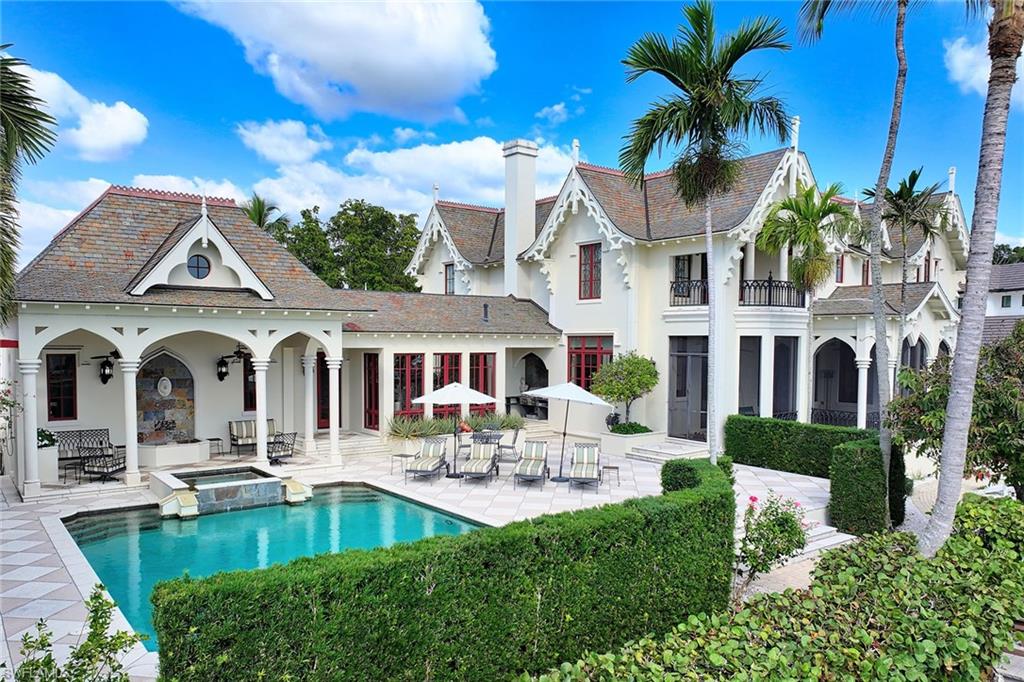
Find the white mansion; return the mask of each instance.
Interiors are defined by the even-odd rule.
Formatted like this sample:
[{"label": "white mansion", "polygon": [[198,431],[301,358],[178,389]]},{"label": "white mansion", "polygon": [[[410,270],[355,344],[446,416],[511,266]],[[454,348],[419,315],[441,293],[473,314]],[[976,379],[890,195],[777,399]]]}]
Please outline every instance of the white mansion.
[{"label": "white mansion", "polygon": [[[815,181],[807,158],[796,146],[748,157],[734,189],[714,202],[716,282],[706,281],[702,216],[676,199],[670,176],[652,174],[641,191],[630,185],[617,170],[576,162],[556,197],[535,199],[535,144],[516,140],[505,145],[506,207],[499,210],[435,200],[410,267],[425,293],[403,294],[330,289],[252,222],[232,201],[113,186],[86,208],[20,273],[16,284],[17,318],[4,334],[3,371],[23,405],[18,422],[17,481],[25,496],[32,497],[55,474],[40,460],[35,430],[108,429],[111,442],[124,444],[126,483],[138,482],[141,468],[166,465],[167,445],[216,439],[228,443],[228,421],[253,419],[258,452],[265,455],[268,429],[298,433],[299,448],[344,458],[343,433],[384,434],[394,415],[451,414],[470,406],[423,407],[411,401],[428,390],[458,380],[495,397],[494,405],[471,409],[524,410],[529,416],[548,417],[547,408],[520,397],[525,389],[572,380],[587,388],[593,371],[616,354],[633,350],[655,359],[663,381],[635,407],[634,417],[666,437],[700,441],[733,413],[865,426],[872,423],[871,361],[875,342],[863,248],[835,243],[835,280],[814,294],[813,326],[806,296],[788,281],[788,253],[771,257],[755,249],[754,240],[771,203]],[[950,172],[949,229],[936,238],[909,235],[912,276],[907,337],[896,339],[900,261],[897,235],[887,234],[884,268],[891,311],[889,348],[917,367],[955,348],[957,315],[954,300],[965,266],[969,238]],[[718,292],[717,423],[706,424],[707,286]],[[603,433],[605,413],[574,411],[574,432]],[[559,418],[561,407],[551,404],[550,418]]]}]

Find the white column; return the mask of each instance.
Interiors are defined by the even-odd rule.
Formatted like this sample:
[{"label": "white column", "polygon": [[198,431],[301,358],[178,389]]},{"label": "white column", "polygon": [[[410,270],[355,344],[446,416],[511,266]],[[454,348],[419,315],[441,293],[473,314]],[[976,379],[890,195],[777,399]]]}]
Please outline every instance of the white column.
[{"label": "white column", "polygon": [[750,241],[744,245],[743,268],[743,279],[747,281],[755,279],[755,253],[756,249],[754,241]]},{"label": "white column", "polygon": [[37,437],[38,422],[37,417],[37,374],[42,363],[39,359],[18,360],[21,375],[22,393],[23,440],[22,447],[24,454],[24,471],[22,493],[25,497],[40,494],[40,488]]},{"label": "white column", "polygon": [[866,359],[856,359],[858,374],[857,409],[857,427],[862,429],[866,428],[867,422],[868,394],[869,372],[871,364],[870,358]]},{"label": "white column", "polygon": [[494,373],[495,389],[495,405],[497,413],[504,413],[506,408],[507,387],[507,349],[503,348],[499,348],[495,353],[495,369]]},{"label": "white column", "polygon": [[256,402],[256,436],[257,440],[256,449],[257,457],[260,462],[267,459],[268,424],[267,401],[267,372],[270,362],[270,358],[261,358],[250,361],[254,371]]},{"label": "white column", "polygon": [[329,427],[330,455],[332,459],[340,457],[340,401],[339,397],[340,381],[340,372],[343,360],[339,357],[330,357],[326,359],[329,376]]},{"label": "white column", "polygon": [[302,359],[304,374],[304,447],[306,454],[315,453],[316,449],[315,437],[316,433],[316,416],[315,412],[316,386],[316,371],[317,359],[316,355],[304,355]]},{"label": "white column", "polygon": [[764,417],[771,417],[773,412],[774,366],[774,337],[769,334],[762,334],[761,339],[760,363],[759,404],[759,416]]},{"label": "white column", "polygon": [[[470,352],[465,351],[460,354],[460,377],[459,381],[465,386],[470,386]],[[460,408],[460,417],[469,414],[471,406],[468,404],[462,404]]]},{"label": "white column", "polygon": [[889,363],[889,377],[891,385],[892,396],[895,396],[899,388],[896,378],[899,365],[899,359],[891,353]]},{"label": "white column", "polygon": [[390,423],[394,417],[394,352],[383,349],[379,352],[378,359],[379,418],[381,438],[386,438],[388,433]]},{"label": "white column", "polygon": [[809,337],[800,336],[798,341],[796,390],[797,394],[797,420],[804,423],[810,423],[810,397],[812,388],[807,380],[810,375],[808,364],[810,359],[805,345],[810,343]]},{"label": "white column", "polygon": [[789,245],[788,243],[780,250],[778,272],[774,278],[778,280],[788,281],[789,277]]},{"label": "white column", "polygon": [[125,432],[125,485],[138,485],[141,480],[139,471],[138,456],[137,398],[136,385],[136,376],[141,362],[137,359],[120,359],[119,363],[122,374]]}]

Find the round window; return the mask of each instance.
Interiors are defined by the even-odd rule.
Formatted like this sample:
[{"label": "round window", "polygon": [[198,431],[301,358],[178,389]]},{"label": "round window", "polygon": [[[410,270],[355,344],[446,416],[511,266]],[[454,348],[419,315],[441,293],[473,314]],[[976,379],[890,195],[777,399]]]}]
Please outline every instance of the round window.
[{"label": "round window", "polygon": [[188,273],[194,278],[199,279],[205,279],[209,274],[211,269],[210,262],[205,256],[196,254],[189,257],[187,264]]}]

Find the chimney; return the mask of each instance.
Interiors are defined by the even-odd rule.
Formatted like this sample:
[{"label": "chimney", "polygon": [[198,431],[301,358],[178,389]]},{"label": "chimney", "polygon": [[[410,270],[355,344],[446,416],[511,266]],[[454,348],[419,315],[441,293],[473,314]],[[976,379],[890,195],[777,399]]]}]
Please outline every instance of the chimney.
[{"label": "chimney", "polygon": [[505,162],[505,213],[504,256],[504,294],[525,298],[529,298],[530,286],[527,273],[517,260],[517,256],[531,244],[535,237],[536,189],[536,159],[539,147],[531,141],[518,139],[503,144]]},{"label": "chimney", "polygon": [[948,192],[955,194],[956,168],[955,166],[951,166],[948,170]]}]

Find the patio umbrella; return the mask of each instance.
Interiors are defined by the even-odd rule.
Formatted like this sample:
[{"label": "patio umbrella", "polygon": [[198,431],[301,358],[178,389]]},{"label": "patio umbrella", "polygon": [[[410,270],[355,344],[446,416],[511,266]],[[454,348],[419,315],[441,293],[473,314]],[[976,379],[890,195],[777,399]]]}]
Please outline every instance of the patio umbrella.
[{"label": "patio umbrella", "polygon": [[[479,404],[494,403],[496,398],[465,386],[458,382],[453,382],[441,388],[414,399],[412,403],[417,404],[445,405],[452,404]],[[459,419],[454,420],[453,441],[454,452],[453,457],[453,469],[457,469],[458,437]],[[448,478],[462,478],[463,474],[454,470],[447,475]]]},{"label": "patio umbrella", "polygon": [[563,475],[564,452],[569,410],[569,405],[574,402],[612,408],[609,403],[573,383],[566,383],[558,385],[526,391],[524,395],[552,400],[561,400],[566,402],[565,415],[562,437],[562,447],[560,455],[559,470],[558,476],[550,479],[554,482],[564,482],[569,479]]}]

